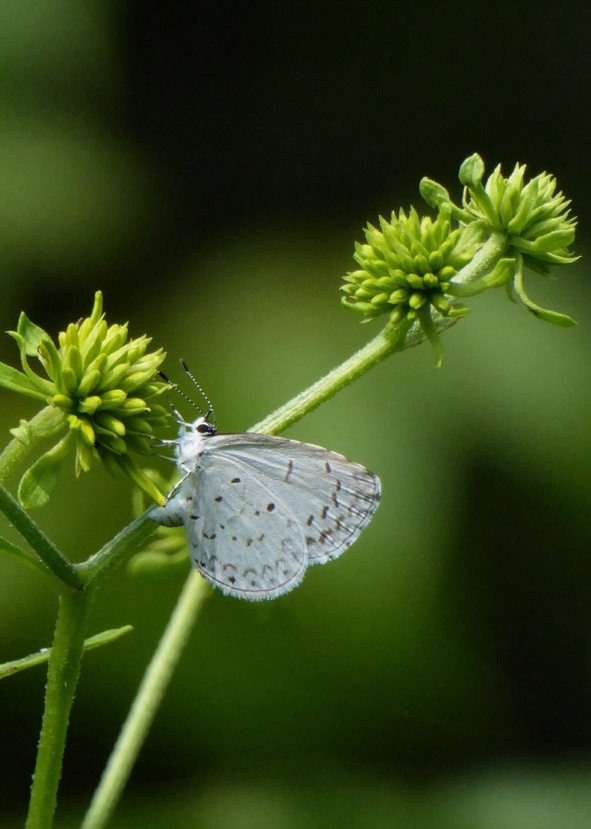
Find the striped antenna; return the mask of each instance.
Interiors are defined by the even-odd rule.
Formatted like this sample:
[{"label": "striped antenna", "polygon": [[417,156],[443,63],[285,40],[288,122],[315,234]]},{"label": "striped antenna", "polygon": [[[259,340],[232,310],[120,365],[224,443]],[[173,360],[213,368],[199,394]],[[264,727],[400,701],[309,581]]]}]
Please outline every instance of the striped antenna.
[{"label": "striped antenna", "polygon": [[[158,371],[159,376],[175,391],[197,410],[206,421],[215,427],[215,412],[209,399],[189,369],[185,361],[181,358],[180,362],[185,372],[198,390],[209,408],[205,413],[199,405],[182,390],[175,382],[170,380],[164,372]],[[184,423],[183,418],[176,409],[172,407],[173,412],[178,423],[180,424]]]},{"label": "striped antenna", "polygon": [[185,372],[202,396],[208,407],[207,413],[204,416],[208,422],[215,426],[216,418],[214,409],[211,402],[203,390],[201,386],[197,381],[184,360],[181,357],[180,362]]}]

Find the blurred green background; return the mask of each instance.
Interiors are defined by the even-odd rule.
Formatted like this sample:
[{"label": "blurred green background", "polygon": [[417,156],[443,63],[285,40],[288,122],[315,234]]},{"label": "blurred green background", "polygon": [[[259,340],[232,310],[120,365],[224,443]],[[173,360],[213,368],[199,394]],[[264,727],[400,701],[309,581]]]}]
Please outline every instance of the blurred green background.
[{"label": "blurred green background", "polygon": [[[478,150],[489,166],[527,162],[530,173],[554,172],[582,222],[576,248],[584,259],[545,284],[531,274],[527,283],[533,300],[577,317],[579,327],[567,331],[540,323],[499,293],[476,298],[469,316],[445,336],[441,371],[425,345],[389,360],[290,430],[288,436],[328,446],[368,465],[383,479],[383,503],[374,521],[349,554],[327,568],[313,568],[298,591],[272,603],[251,605],[211,595],[112,827],[423,827],[449,829],[591,828],[591,394],[591,306],[586,280],[589,155],[589,4],[384,2],[248,4],[5,0],[0,6],[0,278],[2,330],[14,328],[20,310],[52,333],[91,311],[93,291],[102,289],[110,322],[129,320],[132,335],[149,334],[170,353],[165,370],[178,377],[177,357],[184,356],[214,402],[222,431],[244,430],[341,361],[379,330],[379,322],[363,326],[339,305],[339,277],[353,267],[352,250],[365,222],[411,202],[421,209],[417,188],[422,175],[441,181],[458,197],[457,168],[464,157]],[[147,663],[174,604],[185,574],[144,581],[119,570],[102,590],[94,609],[90,633],[131,622],[135,632],[85,658],[64,766],[58,826],[77,826]],[[83,560],[130,520],[130,487],[97,469],[77,482],[68,466],[52,505],[37,514],[40,524],[73,559]],[[5,826],[22,825],[42,708],[44,671],[37,667],[0,685],[0,799]],[[14,563],[0,558],[0,661],[16,658],[50,644],[57,603],[42,583]],[[3,432],[34,411],[29,401],[4,394],[0,410]],[[0,360],[18,364],[14,342],[2,338]]]}]

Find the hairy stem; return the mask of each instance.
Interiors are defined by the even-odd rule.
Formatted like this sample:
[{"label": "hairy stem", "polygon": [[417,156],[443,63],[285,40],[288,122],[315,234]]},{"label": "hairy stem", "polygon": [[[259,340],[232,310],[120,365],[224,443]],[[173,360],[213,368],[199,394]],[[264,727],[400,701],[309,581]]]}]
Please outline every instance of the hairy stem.
[{"label": "hairy stem", "polygon": [[171,677],[189,637],[209,587],[197,571],[191,570],[166,629],[147,669],[139,689],[81,827],[81,829],[99,829],[106,826],[119,799],[170,681]]},{"label": "hairy stem", "polygon": [[476,281],[493,270],[495,265],[507,250],[509,245],[508,239],[505,233],[494,231],[490,236],[485,243],[478,251],[471,261],[454,276],[453,283],[467,284]]},{"label": "hairy stem", "polygon": [[[305,415],[333,396],[343,388],[353,382],[375,365],[394,352],[401,351],[419,344],[428,337],[419,322],[409,324],[406,320],[394,325],[387,325],[379,334],[342,364],[248,430],[268,434],[277,434],[299,420]],[[454,282],[465,284],[475,281],[491,270],[507,248],[507,240],[505,234],[493,233],[471,262],[462,269],[454,278]],[[434,330],[439,333],[453,326],[459,320],[434,314],[433,325]]]},{"label": "hairy stem", "polygon": [[58,786],[61,774],[62,761],[70,712],[79,675],[84,646],[84,637],[91,601],[89,592],[67,592],[61,595],[53,643],[49,661],[44,713],[32,786],[26,829],[50,829],[56,805]]},{"label": "hairy stem", "polygon": [[264,419],[252,427],[247,431],[269,434],[276,434],[284,430],[340,391],[389,355],[404,348],[410,324],[405,322],[394,326],[387,325],[379,334],[347,360]]},{"label": "hairy stem", "polygon": [[157,526],[149,517],[149,509],[122,530],[102,548],[85,562],[77,566],[77,572],[86,584],[95,583],[98,577],[103,577],[112,569],[121,563],[133,552],[140,548],[156,530]]}]

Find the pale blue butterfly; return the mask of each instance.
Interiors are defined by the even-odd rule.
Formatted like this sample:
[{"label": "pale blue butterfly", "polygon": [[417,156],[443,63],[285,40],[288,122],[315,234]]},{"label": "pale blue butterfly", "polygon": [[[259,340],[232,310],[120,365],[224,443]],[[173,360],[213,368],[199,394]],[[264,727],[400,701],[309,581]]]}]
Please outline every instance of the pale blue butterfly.
[{"label": "pale blue butterfly", "polygon": [[294,589],[301,581],[309,564],[323,564],[339,556],[355,541],[374,515],[380,500],[380,481],[373,472],[341,455],[318,446],[274,436],[254,433],[218,434],[211,406],[204,395],[210,410],[189,424],[176,413],[180,427],[178,440],[167,442],[174,444],[178,467],[183,476],[173,489],[165,506],[153,509],[149,516],[162,526],[185,526],[191,559],[202,575],[225,594],[248,600],[273,599]]}]

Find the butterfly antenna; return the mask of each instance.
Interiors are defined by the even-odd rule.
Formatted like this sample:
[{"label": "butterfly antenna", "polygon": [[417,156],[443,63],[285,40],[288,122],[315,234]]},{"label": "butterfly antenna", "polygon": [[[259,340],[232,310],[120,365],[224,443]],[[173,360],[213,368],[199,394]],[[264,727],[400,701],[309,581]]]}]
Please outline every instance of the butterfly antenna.
[{"label": "butterfly antenna", "polygon": [[[158,373],[161,378],[165,382],[176,392],[182,397],[203,416],[207,417],[198,405],[184,392],[180,388],[174,381],[171,381],[165,373],[159,370]],[[184,423],[184,420],[173,404],[169,404],[176,420],[179,425]]]},{"label": "butterfly antenna", "polygon": [[216,418],[215,417],[215,412],[211,402],[203,390],[201,386],[197,381],[184,360],[181,357],[180,362],[185,372],[202,396],[208,407],[207,413],[205,416],[207,421],[215,425]]}]

